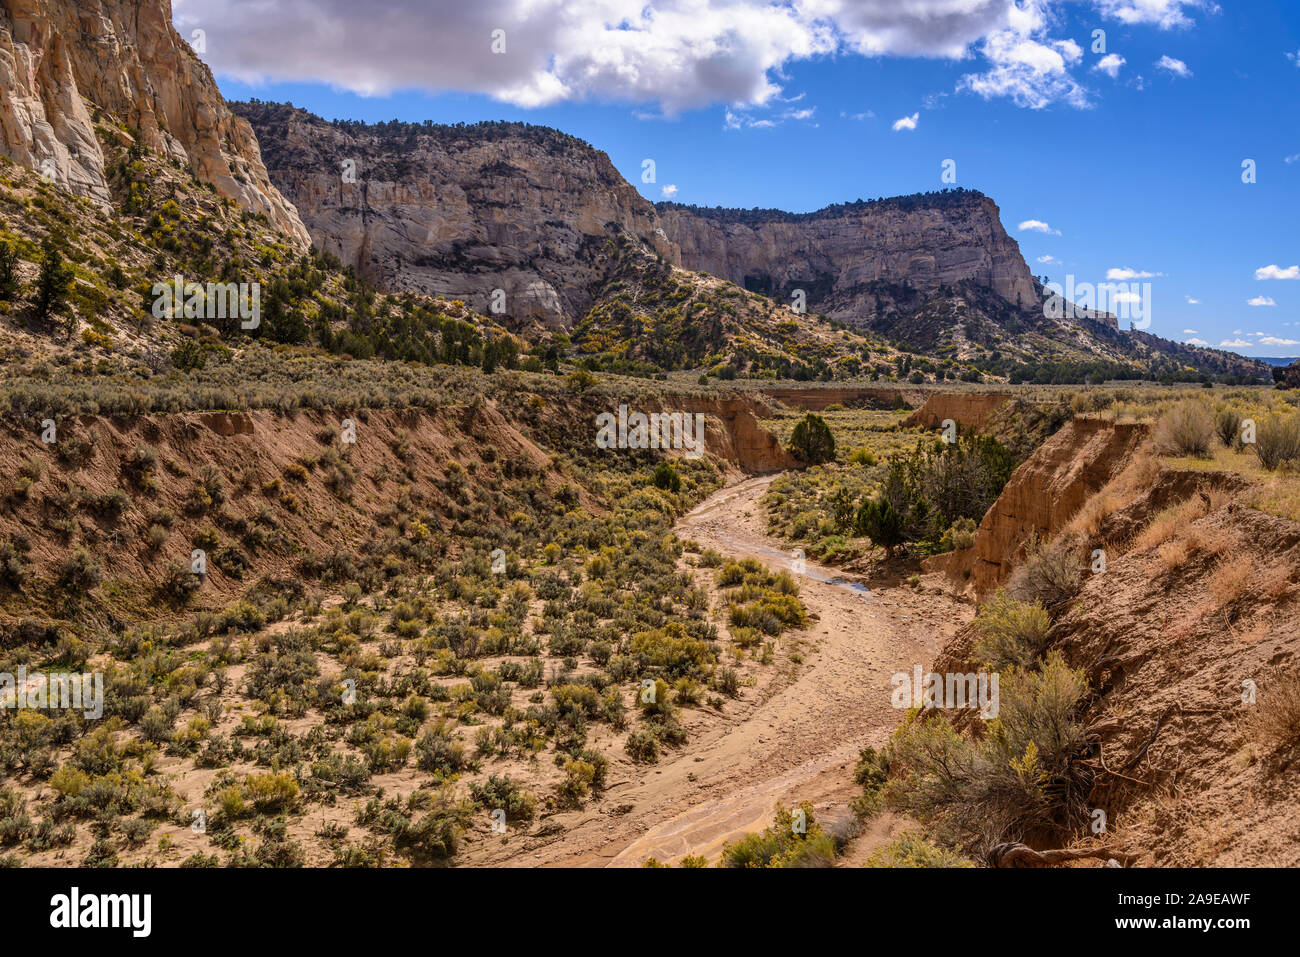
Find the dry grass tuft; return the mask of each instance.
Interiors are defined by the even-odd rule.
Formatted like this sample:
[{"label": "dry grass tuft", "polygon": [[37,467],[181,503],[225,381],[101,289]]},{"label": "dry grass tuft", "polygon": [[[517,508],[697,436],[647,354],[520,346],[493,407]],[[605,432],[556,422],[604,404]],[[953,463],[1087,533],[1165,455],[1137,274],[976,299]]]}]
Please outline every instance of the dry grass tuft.
[{"label": "dry grass tuft", "polygon": [[1153,445],[1159,453],[1164,455],[1204,457],[1208,455],[1214,446],[1216,427],[1214,413],[1206,402],[1195,399],[1188,399],[1174,405],[1159,419],[1153,435]]},{"label": "dry grass tuft", "polygon": [[1191,552],[1187,539],[1174,539],[1163,543],[1157,549],[1157,561],[1165,573],[1172,573],[1182,566],[1190,556]]},{"label": "dry grass tuft", "polygon": [[1257,703],[1248,724],[1249,736],[1266,754],[1281,758],[1288,764],[1300,743],[1300,670],[1275,677],[1259,690]]},{"label": "dry grass tuft", "polygon": [[1211,573],[1208,585],[1209,591],[1220,607],[1230,605],[1249,593],[1252,580],[1255,574],[1255,563],[1253,557],[1247,554],[1236,556],[1226,556],[1220,560]]}]

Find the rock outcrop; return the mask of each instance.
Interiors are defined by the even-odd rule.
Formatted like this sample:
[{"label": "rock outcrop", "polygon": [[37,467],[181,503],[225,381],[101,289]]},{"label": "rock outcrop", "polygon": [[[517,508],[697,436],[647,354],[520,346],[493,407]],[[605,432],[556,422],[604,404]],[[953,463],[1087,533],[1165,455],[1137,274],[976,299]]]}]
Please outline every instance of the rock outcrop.
[{"label": "rock outcrop", "polygon": [[482,312],[493,311],[495,290],[502,290],[505,314],[555,329],[568,328],[587,311],[604,273],[595,260],[601,247],[621,231],[676,264],[679,251],[661,232],[654,208],[619,175],[606,154],[554,129],[518,123],[485,123],[468,126],[330,124],[304,111],[281,105],[247,103],[232,105],[258,131],[274,183],[294,200],[317,245],[354,267],[360,275],[385,288],[419,291],[461,299]]},{"label": "rock outcrop", "polygon": [[605,154],[557,130],[514,123],[484,123],[467,126],[331,123],[291,106],[253,102],[231,105],[257,131],[275,185],[293,200],[317,243],[381,286],[459,297],[479,309],[490,308],[494,289],[504,290],[509,315],[565,329],[585,312],[598,279],[593,252],[620,231],[672,262],[780,298],[804,288],[809,309],[864,323],[904,287],[912,294],[936,292],[943,286],[967,281],[988,289],[1011,305],[1038,303],[1038,292],[1017,245],[1003,230],[995,203],[975,191],[958,191],[831,207],[813,214],[698,209],[671,204],[652,205],[619,175]]},{"label": "rock outcrop", "polygon": [[923,406],[900,423],[902,427],[909,428],[913,427],[936,428],[949,418],[964,429],[982,430],[989,417],[1013,397],[1007,393],[938,392],[929,396]]},{"label": "rock outcrop", "polygon": [[1145,424],[1116,423],[1100,419],[1076,418],[1051,437],[1015,470],[1001,494],[980,523],[974,541],[970,581],[978,598],[982,600],[1004,581],[1020,557],[1024,544],[1035,534],[1046,540],[1064,526],[1087,500],[1129,464],[1131,458],[1150,431]]},{"label": "rock outcrop", "polygon": [[143,146],[188,165],[195,175],[250,211],[260,213],[297,244],[306,245],[309,236],[292,205],[271,185],[252,129],[229,111],[210,72],[173,28],[171,0],[0,0],[0,152],[73,192],[102,204],[109,201],[108,177],[95,125],[117,122],[140,137]]},{"label": "rock outcrop", "polygon": [[969,280],[990,288],[1009,303],[1028,306],[1039,302],[1038,290],[1016,242],[1003,229],[997,204],[979,192],[966,190],[832,206],[807,215],[772,211],[712,210],[666,203],[657,206],[665,233],[680,247],[683,267],[708,272],[784,300],[802,288],[809,308],[848,322],[874,318],[880,305],[879,284],[905,284],[925,292]]},{"label": "rock outcrop", "polygon": [[710,453],[736,463],[743,471],[759,473],[778,471],[798,466],[796,460],[780,443],[775,435],[761,427],[753,405],[745,400],[683,397],[680,404],[683,410],[692,413],[701,412],[717,420],[722,429],[706,429],[706,448]]},{"label": "rock outcrop", "polygon": [[[1168,365],[1162,353],[1175,350],[1180,363],[1197,364],[1202,357],[1187,347],[1147,337],[1136,352],[1132,340],[1144,333],[1119,331],[1109,323],[1044,316],[1040,289],[989,196],[963,189],[836,205],[808,214],[699,208],[647,201],[619,174],[605,154],[576,138],[547,127],[497,122],[468,125],[330,122],[288,105],[253,102],[230,105],[256,130],[273,184],[295,204],[314,241],[383,290],[422,292],[464,301],[478,311],[508,318],[514,331],[538,328],[570,332],[621,285],[609,275],[623,236],[645,253],[694,273],[705,272],[793,307],[801,300],[806,309],[920,351],[967,360],[995,352],[1029,361],[1151,361],[1155,372]],[[681,304],[660,299],[647,307],[596,318],[617,341],[588,335],[593,352],[642,335],[641,311],[672,324]],[[1238,373],[1259,376],[1245,359]],[[1209,364],[1229,361],[1206,352]]]},{"label": "rock outcrop", "polygon": [[920,404],[923,394],[919,390],[902,388],[844,387],[769,387],[762,390],[763,396],[779,401],[788,406],[813,411],[822,411],[832,405],[885,409],[900,408]]}]

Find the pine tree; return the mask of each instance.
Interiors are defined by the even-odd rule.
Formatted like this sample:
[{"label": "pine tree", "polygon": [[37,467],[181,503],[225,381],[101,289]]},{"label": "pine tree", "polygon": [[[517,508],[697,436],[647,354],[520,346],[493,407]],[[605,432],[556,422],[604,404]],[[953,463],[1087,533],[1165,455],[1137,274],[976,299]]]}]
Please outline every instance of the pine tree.
[{"label": "pine tree", "polygon": [[801,461],[814,465],[834,460],[836,452],[836,444],[832,432],[823,419],[813,413],[809,413],[794,428],[791,438],[790,451]]},{"label": "pine tree", "polygon": [[32,302],[33,320],[37,325],[44,324],[68,311],[71,286],[74,276],[72,269],[65,263],[61,252],[52,238],[47,237],[43,243],[40,269]]},{"label": "pine tree", "polygon": [[16,272],[17,256],[13,246],[6,242],[0,242],[0,301],[11,302],[18,297],[19,285]]},{"label": "pine tree", "polygon": [[887,559],[892,558],[897,547],[905,542],[900,515],[884,498],[864,501],[856,516],[855,531],[868,537],[874,545],[885,547]]}]

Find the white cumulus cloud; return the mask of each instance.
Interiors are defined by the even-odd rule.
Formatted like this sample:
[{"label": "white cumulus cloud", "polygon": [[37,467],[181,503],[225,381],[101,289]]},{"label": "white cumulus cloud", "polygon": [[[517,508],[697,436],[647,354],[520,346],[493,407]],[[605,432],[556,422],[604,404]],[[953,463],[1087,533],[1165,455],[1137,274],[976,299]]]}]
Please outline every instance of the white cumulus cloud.
[{"label": "white cumulus cloud", "polygon": [[1190,25],[1193,21],[1187,14],[1189,10],[1200,8],[1217,13],[1217,5],[1210,0],[1195,0],[1191,3],[1184,0],[1097,0],[1096,6],[1103,14],[1127,24],[1153,24],[1165,29]]},{"label": "white cumulus cloud", "polygon": [[1021,231],[1031,231],[1054,235],[1061,235],[1060,231],[1052,229],[1048,223],[1034,219],[1030,219],[1021,222],[1017,228]]},{"label": "white cumulus cloud", "polygon": [[892,131],[911,130],[916,130],[919,120],[919,111],[909,116],[905,116],[895,121],[892,125]]},{"label": "white cumulus cloud", "polygon": [[1167,72],[1174,76],[1181,78],[1188,78],[1192,76],[1192,72],[1185,62],[1167,55],[1163,55],[1155,64],[1156,68]]},{"label": "white cumulus cloud", "polygon": [[1115,53],[1111,53],[1102,57],[1092,68],[1095,71],[1101,72],[1109,76],[1113,79],[1117,77],[1120,70],[1127,61],[1123,56]]},{"label": "white cumulus cloud", "polygon": [[1254,307],[1271,307],[1276,305],[1275,301],[1271,298],[1263,296],[1258,296],[1252,298],[1247,301],[1247,304]]},{"label": "white cumulus cloud", "polygon": [[1255,279],[1260,280],[1274,279],[1279,280],[1300,280],[1300,265],[1294,265],[1290,267],[1282,268],[1275,264],[1271,264],[1267,266],[1258,268],[1255,273]]},{"label": "white cumulus cloud", "polygon": [[1163,274],[1123,267],[1113,267],[1107,270],[1107,279],[1113,281],[1129,281],[1137,279],[1147,279],[1156,277]]},{"label": "white cumulus cloud", "polygon": [[[986,97],[1005,97],[1034,109],[1057,101],[1083,108],[1089,95],[1073,74],[1083,58],[1078,43],[1059,34],[1074,0],[587,0],[388,0],[382,5],[343,0],[174,0],[174,19],[183,36],[200,27],[207,35],[205,58],[217,73],[249,82],[319,82],[371,97],[406,90],[482,94],[523,107],[592,100],[656,104],[665,115],[715,104],[752,108],[779,101],[793,64],[814,58],[848,54],[876,57],[928,57],[975,63],[958,86]],[[1164,28],[1189,25],[1191,11],[1213,9],[1208,0],[1090,0],[1094,11],[1124,23]]]}]

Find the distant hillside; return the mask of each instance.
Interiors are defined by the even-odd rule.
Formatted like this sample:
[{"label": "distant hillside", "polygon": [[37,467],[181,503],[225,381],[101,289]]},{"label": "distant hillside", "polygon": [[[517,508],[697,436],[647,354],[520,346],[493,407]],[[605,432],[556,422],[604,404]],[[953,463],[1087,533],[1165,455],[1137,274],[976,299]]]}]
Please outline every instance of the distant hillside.
[{"label": "distant hillside", "polygon": [[[437,124],[330,122],[288,105],[251,102],[231,105],[257,132],[273,183],[295,203],[316,244],[383,289],[429,293],[461,300],[526,336],[563,335],[608,367],[635,361],[669,369],[721,363],[761,370],[800,370],[818,377],[858,374],[871,367],[871,352],[853,339],[827,342],[808,321],[817,313],[853,333],[949,363],[954,377],[963,371],[998,377],[1194,379],[1202,375],[1264,380],[1268,370],[1260,363],[1120,331],[1113,316],[1055,319],[1044,315],[1042,288],[1002,225],[997,205],[980,191],[960,189],[839,204],[806,215],[768,209],[738,210],[649,203],[621,177],[604,153],[560,131],[518,123]],[[629,301],[610,301],[608,289],[628,260],[624,240],[665,267],[679,267],[699,278],[679,277],[695,307],[723,292],[709,276],[769,299],[771,305],[731,323],[677,315],[682,299],[655,298],[643,288]],[[773,337],[772,310],[782,310],[784,344]],[[682,331],[688,338],[663,338],[665,331]]]}]

